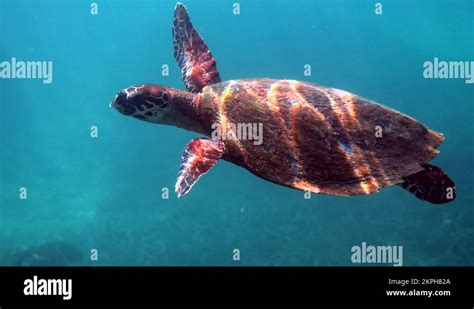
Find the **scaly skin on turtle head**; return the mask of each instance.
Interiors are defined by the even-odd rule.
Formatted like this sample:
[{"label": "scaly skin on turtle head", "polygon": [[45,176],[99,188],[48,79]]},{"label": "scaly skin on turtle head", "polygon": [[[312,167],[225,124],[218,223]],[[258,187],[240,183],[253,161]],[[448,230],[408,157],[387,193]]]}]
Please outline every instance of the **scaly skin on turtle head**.
[{"label": "scaly skin on turtle head", "polygon": [[195,94],[164,86],[145,84],[147,85],[132,86],[123,90],[118,93],[109,106],[114,108],[124,115],[133,117],[137,119],[153,123],[171,125],[179,127],[196,132],[202,132],[201,126],[196,120],[196,115],[195,102],[199,98],[199,94]]},{"label": "scaly skin on turtle head", "polygon": [[138,86],[132,86],[125,89],[118,93],[110,105],[124,115],[131,116],[138,119],[156,123],[165,123],[170,110],[170,106],[174,100],[174,96],[175,90],[171,88],[163,86],[147,85],[142,85]]}]

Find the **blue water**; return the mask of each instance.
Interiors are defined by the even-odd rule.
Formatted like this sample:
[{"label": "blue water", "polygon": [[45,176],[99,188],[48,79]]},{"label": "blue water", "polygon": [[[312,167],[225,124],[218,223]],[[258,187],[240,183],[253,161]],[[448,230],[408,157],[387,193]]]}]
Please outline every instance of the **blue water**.
[{"label": "blue water", "polygon": [[[461,79],[431,80],[423,78],[423,63],[432,59],[474,61],[474,1],[383,1],[383,15],[375,15],[374,1],[258,1],[240,0],[240,15],[232,15],[232,1],[185,1],[193,22],[212,50],[223,80],[256,77],[295,79],[343,89],[371,99],[407,114],[445,135],[446,139],[433,163],[442,167],[456,183],[458,197],[453,203],[439,207],[420,201],[397,186],[385,188],[375,195],[348,198],[318,195],[306,200],[301,192],[267,182],[232,164],[222,161],[200,180],[187,196],[178,200],[173,191],[184,145],[198,134],[171,127],[152,124],[125,117],[107,107],[116,92],[132,84],[153,83],[184,89],[172,52],[171,28],[175,1],[99,1],[98,15],[91,15],[91,1],[52,1],[0,0],[0,60],[53,61],[53,83],[44,85],[41,80],[0,79],[0,265],[351,265],[351,247],[362,244],[403,246],[403,265],[474,265],[474,127],[473,122],[474,86]],[[169,64],[170,76],[161,76],[162,64]],[[305,63],[312,65],[312,76],[303,75]],[[91,126],[98,126],[98,138],[90,138]],[[170,199],[162,199],[162,187],[169,187]],[[20,188],[27,188],[27,199],[20,199]],[[91,260],[92,249],[98,249],[98,261]],[[240,261],[233,260],[234,249],[240,249]]]}]

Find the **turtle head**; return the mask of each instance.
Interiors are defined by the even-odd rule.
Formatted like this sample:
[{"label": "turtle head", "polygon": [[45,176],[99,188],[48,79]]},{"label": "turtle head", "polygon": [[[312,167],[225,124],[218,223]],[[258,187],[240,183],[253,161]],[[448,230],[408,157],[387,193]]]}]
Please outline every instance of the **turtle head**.
[{"label": "turtle head", "polygon": [[206,130],[204,130],[198,118],[199,118],[196,108],[196,101],[200,99],[200,95],[164,86],[156,85],[141,85],[139,86],[132,86],[120,91],[110,103],[110,107],[114,108],[124,115],[133,117],[140,120],[160,124],[172,125],[192,131],[205,134]]},{"label": "turtle head", "polygon": [[172,105],[177,101],[180,91],[169,87],[156,85],[142,85],[138,86],[131,86],[119,92],[109,105],[123,114],[129,116],[142,120],[155,123],[162,123],[167,124],[171,121]]}]

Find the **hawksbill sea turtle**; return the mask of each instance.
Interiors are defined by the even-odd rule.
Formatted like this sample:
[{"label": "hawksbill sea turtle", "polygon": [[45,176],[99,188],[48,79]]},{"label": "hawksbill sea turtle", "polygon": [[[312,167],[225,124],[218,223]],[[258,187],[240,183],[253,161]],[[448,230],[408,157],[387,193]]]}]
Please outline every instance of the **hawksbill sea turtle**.
[{"label": "hawksbill sea turtle", "polygon": [[[345,91],[293,80],[254,79],[222,81],[216,66],[216,62],[208,47],[191,22],[186,7],[179,2],[175,8],[173,27],[174,55],[179,65],[188,92],[164,86],[147,84],[129,87],[118,93],[110,104],[122,114],[153,123],[171,125],[208,136],[194,139],[186,145],[176,186],[178,197],[185,195],[203,174],[207,172],[220,159],[231,162],[270,182],[305,191],[342,196],[371,194],[388,185],[397,184],[421,199],[436,204],[447,203],[455,199],[454,182],[439,168],[427,163],[439,153],[436,149],[445,139],[441,134],[429,129],[409,116]],[[212,138],[215,123],[224,128],[241,123],[262,123],[262,145],[256,145],[253,140]],[[381,137],[376,134],[377,128],[382,132]]]}]

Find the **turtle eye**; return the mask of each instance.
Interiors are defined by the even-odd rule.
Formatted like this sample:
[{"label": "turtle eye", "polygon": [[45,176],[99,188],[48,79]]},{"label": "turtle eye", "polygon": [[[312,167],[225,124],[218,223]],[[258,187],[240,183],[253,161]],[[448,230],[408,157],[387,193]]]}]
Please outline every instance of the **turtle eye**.
[{"label": "turtle eye", "polygon": [[162,94],[161,98],[166,102],[168,102],[170,98],[168,93],[163,91],[162,90]]}]

